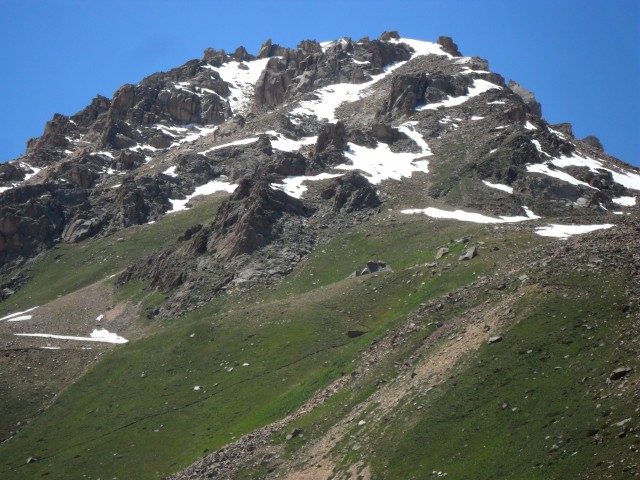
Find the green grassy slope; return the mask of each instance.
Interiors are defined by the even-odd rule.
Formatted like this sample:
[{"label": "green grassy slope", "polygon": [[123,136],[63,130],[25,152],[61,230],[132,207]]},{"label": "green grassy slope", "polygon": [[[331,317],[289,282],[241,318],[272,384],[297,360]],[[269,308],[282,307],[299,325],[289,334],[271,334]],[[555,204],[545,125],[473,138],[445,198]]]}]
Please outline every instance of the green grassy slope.
[{"label": "green grassy slope", "polygon": [[[128,266],[135,260],[142,258],[160,247],[176,243],[177,237],[185,231],[188,227],[197,223],[209,223],[223,199],[215,199],[183,212],[166,216],[155,223],[131,227],[105,237],[93,238],[77,244],[67,244],[61,243],[30,262],[11,275],[22,273],[31,277],[29,283],[19,290],[0,305],[0,317],[6,314],[43,304],[57,297],[77,290],[119,272]],[[120,237],[125,241],[117,241]]]},{"label": "green grassy slope", "polygon": [[[290,413],[318,389],[352,370],[365,347],[399,322],[420,303],[474,280],[511,254],[523,240],[522,234],[496,235],[492,228],[440,221],[435,229],[421,217],[403,217],[402,221],[376,225],[372,221],[317,248],[278,289],[224,296],[181,318],[158,323],[156,335],[125,345],[104,356],[84,377],[65,392],[50,409],[0,449],[0,474],[4,479],[46,476],[50,478],[158,478],[190,463],[205,452],[215,450],[237,437]],[[460,243],[442,263],[452,264],[450,269],[432,270],[417,265],[431,260],[438,247],[466,234],[488,243],[472,265],[456,261]],[[395,272],[344,280],[350,273],[372,258],[387,260]],[[345,333],[349,330],[363,330],[367,334],[351,340]],[[34,463],[24,463],[30,455],[41,459]]]},{"label": "green grassy slope", "polygon": [[417,411],[414,405],[407,405],[395,415],[391,426],[370,454],[378,478],[429,478],[433,471],[447,473],[449,478],[489,479],[494,478],[626,478],[630,466],[638,461],[637,447],[640,440],[627,429],[638,423],[632,420],[624,426],[615,424],[628,418],[635,419],[638,413],[638,390],[631,383],[606,382],[611,372],[621,365],[639,368],[638,339],[628,334],[634,330],[623,299],[624,285],[630,279],[625,275],[588,275],[573,273],[547,279],[545,293],[525,296],[518,303],[517,324],[505,333],[503,342],[482,347],[453,381],[415,401],[429,406]]}]

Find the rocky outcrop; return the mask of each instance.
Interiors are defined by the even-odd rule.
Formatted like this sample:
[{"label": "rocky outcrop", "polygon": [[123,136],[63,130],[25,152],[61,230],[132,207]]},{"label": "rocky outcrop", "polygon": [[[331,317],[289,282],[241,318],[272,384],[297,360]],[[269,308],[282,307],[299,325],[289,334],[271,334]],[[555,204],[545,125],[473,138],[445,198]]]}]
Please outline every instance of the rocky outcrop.
[{"label": "rocky outcrop", "polygon": [[513,80],[510,80],[508,86],[515,94],[519,96],[532,114],[538,117],[542,116],[541,104],[537,102],[533,93],[523,87],[519,84]]},{"label": "rocky outcrop", "polygon": [[441,36],[437,39],[436,43],[442,46],[442,50],[450,54],[455,57],[461,57],[462,55],[459,50],[457,45],[451,37],[445,36]]},{"label": "rocky outcrop", "polygon": [[88,238],[99,230],[101,222],[95,218],[77,218],[66,224],[62,234],[62,240],[68,243],[76,243]]},{"label": "rocky outcrop", "polygon": [[604,148],[598,137],[597,137],[593,135],[589,135],[582,139],[582,141],[590,145],[600,151],[604,151]]},{"label": "rocky outcrop", "polygon": [[347,132],[345,126],[342,122],[338,122],[335,124],[330,124],[323,126],[319,134],[316,142],[314,152],[316,156],[326,151],[327,149],[332,148],[337,151],[341,151],[345,149],[347,145]]},{"label": "rocky outcrop", "polygon": [[279,236],[282,228],[281,219],[287,215],[302,216],[309,216],[313,211],[305,206],[301,201],[289,196],[281,191],[272,189],[264,180],[243,179],[230,199],[220,207],[211,227],[211,232],[207,244],[207,250],[214,253],[219,257],[226,259],[243,254],[249,254],[266,245]]},{"label": "rocky outcrop", "polygon": [[325,188],[321,193],[322,198],[326,200],[333,200],[332,206],[334,211],[340,211],[351,212],[367,208],[376,208],[382,203],[379,198],[375,187],[362,175],[356,172],[349,172],[346,175],[332,179],[330,185]]},{"label": "rocky outcrop", "polygon": [[0,265],[4,266],[18,260],[29,257],[38,252],[55,244],[64,227],[65,217],[65,212],[62,204],[45,185],[30,185],[13,189],[0,194]]},{"label": "rocky outcrop", "polygon": [[143,153],[129,150],[122,150],[118,158],[112,162],[112,167],[117,170],[132,170],[136,168],[145,163],[145,156]]},{"label": "rocky outcrop", "polygon": [[449,75],[442,73],[428,74],[423,72],[412,74],[400,74],[392,77],[388,95],[379,116],[388,120],[404,118],[412,115],[418,105],[440,102],[448,96],[454,97],[468,94],[468,88],[472,82],[471,78],[464,76]]}]

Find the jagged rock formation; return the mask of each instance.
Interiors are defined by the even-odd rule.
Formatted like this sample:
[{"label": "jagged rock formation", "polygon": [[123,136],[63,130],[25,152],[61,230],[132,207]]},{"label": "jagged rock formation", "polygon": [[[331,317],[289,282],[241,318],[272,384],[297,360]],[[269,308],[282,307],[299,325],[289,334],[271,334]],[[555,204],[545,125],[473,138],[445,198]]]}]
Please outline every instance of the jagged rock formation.
[{"label": "jagged rock formation", "polygon": [[[421,203],[433,200],[497,215],[523,215],[523,204],[540,216],[597,216],[616,209],[634,195],[637,170],[608,157],[595,137],[575,140],[569,124],[547,125],[534,95],[512,79],[507,86],[501,76],[490,71],[487,60],[462,56],[452,38],[442,36],[433,44],[402,39],[397,32],[385,32],[378,39],[342,40],[322,44],[308,39],[292,49],[266,41],[255,56],[240,47],[232,54],[208,48],[200,60],[192,60],[168,72],[151,75],[136,85],[124,85],[109,99],[98,95],[85,109],[70,117],[56,114],[38,139],[30,140],[24,157],[0,166],[0,191],[5,218],[0,226],[0,264],[7,268],[60,241],[71,242],[154,220],[207,185],[236,185],[243,177],[258,185],[265,179],[289,193],[286,178],[297,177],[296,197],[313,184],[305,176],[337,176],[353,165],[365,176],[352,175],[337,179],[313,193],[305,194],[316,212],[324,212],[323,202],[329,202],[332,210],[349,212],[378,206],[382,199],[375,190],[382,178],[407,178],[411,173],[375,174],[353,159],[375,155],[388,147],[388,155],[412,154],[408,172],[422,161],[429,162],[426,194]],[[253,241],[240,238],[254,229],[244,229],[219,250],[226,256],[254,250],[266,232],[256,229]],[[386,182],[385,195],[396,195],[398,185]],[[472,179],[474,188],[462,187],[464,179]]]}]

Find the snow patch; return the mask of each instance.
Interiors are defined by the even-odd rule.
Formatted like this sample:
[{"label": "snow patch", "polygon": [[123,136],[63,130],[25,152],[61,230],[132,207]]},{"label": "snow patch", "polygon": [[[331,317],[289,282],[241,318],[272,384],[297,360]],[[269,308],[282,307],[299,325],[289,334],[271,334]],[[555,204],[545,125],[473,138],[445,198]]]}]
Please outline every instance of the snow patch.
[{"label": "snow patch", "polygon": [[614,181],[627,188],[636,190],[640,190],[640,174],[629,172],[620,172],[605,168],[602,162],[585,156],[582,156],[576,152],[574,152],[571,157],[563,156],[550,160],[556,167],[565,168],[569,166],[576,166],[589,168],[589,170],[598,174],[601,169],[611,173]]},{"label": "snow patch", "polygon": [[301,198],[308,188],[308,187],[302,183],[324,180],[341,176],[341,174],[320,173],[320,174],[312,176],[291,176],[287,177],[280,183],[272,183],[271,187],[284,191],[287,194],[295,198]]},{"label": "snow patch", "polygon": [[502,89],[502,87],[482,79],[474,79],[474,83],[473,86],[469,87],[467,95],[458,96],[456,97],[449,97],[440,102],[427,104],[416,107],[416,111],[429,110],[434,110],[442,107],[447,108],[463,104],[470,99],[488,91],[494,89]]},{"label": "snow patch", "polygon": [[416,51],[412,56],[413,59],[418,56],[434,54],[433,55],[445,56],[448,58],[453,58],[453,56],[442,49],[442,46],[436,43],[412,39],[406,38],[400,38],[399,40],[391,39],[388,43],[394,43],[398,44],[403,43],[408,45]]},{"label": "snow patch", "polygon": [[380,143],[373,149],[349,143],[349,150],[344,154],[352,163],[337,165],[335,169],[346,170],[361,170],[372,184],[378,184],[384,180],[389,179],[399,180],[403,177],[409,177],[415,172],[421,172],[428,173],[428,161],[423,158],[432,155],[431,151],[421,135],[413,129],[416,122],[406,122],[397,129],[410,137],[421,149],[421,153],[392,152],[388,144]]},{"label": "snow patch", "polygon": [[537,130],[537,127],[530,122],[528,121],[527,120],[523,128],[530,130]]},{"label": "snow patch", "polygon": [[271,146],[277,150],[291,152],[298,151],[302,146],[314,144],[317,140],[317,136],[304,137],[298,140],[294,140],[287,138],[282,134],[278,132],[274,131],[267,131],[265,133],[271,136],[275,136],[277,140],[271,140]]},{"label": "snow patch", "polygon": [[172,166],[163,171],[162,173],[168,176],[175,177],[173,178],[178,177],[178,174],[176,172],[176,166]]},{"label": "snow patch", "polygon": [[553,177],[571,184],[576,185],[582,185],[592,189],[596,189],[585,182],[583,182],[564,172],[552,169],[546,164],[530,164],[526,166],[527,171],[531,173],[538,173]]},{"label": "snow patch", "polygon": [[464,210],[447,211],[432,207],[428,207],[424,209],[405,209],[400,212],[404,214],[422,214],[434,218],[451,219],[476,223],[486,224],[497,223],[513,223],[542,218],[532,213],[527,207],[523,206],[526,216],[501,216],[497,218],[477,213],[462,211]]},{"label": "snow patch", "polygon": [[535,233],[541,236],[554,237],[564,239],[568,238],[569,236],[591,232],[602,229],[606,229],[614,227],[614,224],[588,225],[567,225],[551,224],[545,227],[540,227],[535,230]]},{"label": "snow patch", "polygon": [[120,336],[105,329],[95,329],[91,332],[89,337],[59,335],[39,333],[27,334],[26,333],[14,335],[18,336],[51,338],[67,340],[86,341],[119,344],[127,343],[129,341]]},{"label": "snow patch", "polygon": [[513,194],[513,188],[509,186],[502,184],[496,184],[489,182],[485,180],[482,180],[483,183],[489,187],[492,188],[503,191],[510,194]]},{"label": "snow patch", "polygon": [[30,312],[40,307],[36,306],[24,311],[20,312],[13,313],[4,317],[0,318],[0,321],[12,319],[12,318],[22,316],[25,314]]},{"label": "snow patch", "polygon": [[[204,68],[217,71],[222,79],[229,84],[230,92],[228,99],[231,108],[234,113],[244,113],[251,103],[253,98],[255,85],[269,60],[268,58],[244,62],[232,61],[224,63],[219,67],[208,65],[202,66]],[[242,64],[243,68],[239,68]]]},{"label": "snow patch", "polygon": [[543,151],[541,145],[539,141],[535,139],[530,139],[531,143],[534,144],[534,145],[538,151],[539,152],[548,157],[550,157],[550,155]]},{"label": "snow patch", "polygon": [[636,204],[636,197],[629,196],[625,196],[625,197],[612,198],[612,202],[616,203],[623,206],[635,206]]},{"label": "snow patch", "polygon": [[165,213],[171,213],[187,210],[187,203],[194,197],[202,195],[209,195],[218,192],[226,192],[231,193],[236,189],[237,185],[224,180],[213,180],[196,188],[193,193],[189,195],[184,199],[169,199],[173,208]]}]

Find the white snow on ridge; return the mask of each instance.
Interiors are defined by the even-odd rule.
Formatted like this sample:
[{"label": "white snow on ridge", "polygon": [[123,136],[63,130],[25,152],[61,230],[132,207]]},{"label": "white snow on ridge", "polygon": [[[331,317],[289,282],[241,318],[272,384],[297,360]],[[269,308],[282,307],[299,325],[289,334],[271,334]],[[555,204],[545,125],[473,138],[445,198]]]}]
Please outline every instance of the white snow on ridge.
[{"label": "white snow on ridge", "polygon": [[14,334],[18,336],[35,337],[50,338],[68,340],[84,341],[99,342],[117,344],[121,344],[129,342],[125,338],[121,337],[114,333],[112,333],[105,329],[95,329],[91,332],[89,337],[72,336],[36,333],[32,334]]},{"label": "white snow on ridge", "polygon": [[320,173],[320,174],[313,176],[290,176],[285,178],[282,183],[272,183],[271,187],[281,190],[295,198],[301,198],[308,188],[303,183],[333,178],[341,176],[341,174]]},{"label": "white snow on ridge", "polygon": [[581,181],[566,173],[556,170],[551,169],[548,165],[544,164],[530,164],[526,166],[527,171],[531,173],[538,173],[553,177],[571,184],[576,185],[581,185],[585,186],[589,188],[595,189],[595,188],[586,183]]},{"label": "white snow on ridge", "polygon": [[550,155],[543,151],[543,150],[539,141],[535,139],[530,139],[531,143],[534,144],[534,145],[538,151],[539,152],[548,157],[550,157]]},{"label": "white snow on ridge", "polygon": [[23,316],[21,316],[14,317],[6,320],[9,322],[14,322],[30,320],[32,319],[32,315],[21,315]]},{"label": "white snow on ridge", "polygon": [[[255,85],[270,58],[264,58],[251,61],[243,62],[232,61],[224,63],[219,67],[208,65],[202,67],[212,70],[217,71],[222,79],[230,84],[230,95],[228,99],[230,105],[234,113],[243,113],[249,105],[253,97]],[[247,68],[240,68],[241,64]]]},{"label": "white snow on ridge", "polygon": [[258,141],[258,137],[251,137],[239,140],[220,145],[214,146],[206,150],[198,153],[205,155],[204,154],[217,150],[233,146],[246,145]]},{"label": "white snow on ridge", "polygon": [[176,172],[176,168],[177,168],[175,165],[168,168],[164,171],[162,173],[168,176],[175,177],[173,178],[178,177],[178,174]]},{"label": "white snow on ridge", "polygon": [[625,197],[612,198],[612,202],[624,206],[635,206],[636,204],[636,197],[629,196],[625,196]]},{"label": "white snow on ridge", "polygon": [[5,320],[11,321],[12,318],[22,316],[40,307],[36,306],[24,311],[11,314],[4,317],[0,318],[0,321]]},{"label": "white snow on ridge", "polygon": [[510,194],[513,194],[513,187],[508,186],[503,184],[496,184],[489,182],[485,180],[482,180],[483,183],[489,187],[492,188],[503,191]]},{"label": "white snow on ridge", "polygon": [[403,43],[408,45],[416,51],[412,57],[413,58],[417,56],[435,54],[433,55],[445,56],[449,58],[453,58],[453,56],[442,49],[442,46],[436,43],[406,38],[401,38],[398,40],[392,39],[388,42],[393,43]]},{"label": "white snow on ridge", "polygon": [[372,77],[370,81],[360,84],[349,84],[339,83],[320,88],[314,91],[317,98],[313,100],[304,101],[300,102],[298,107],[291,111],[291,115],[316,116],[318,120],[324,119],[332,123],[338,122],[335,116],[335,110],[344,103],[349,103],[354,102],[366,96],[367,89],[398,68],[406,63],[405,61],[386,66],[385,71],[381,74]]},{"label": "white snow on ridge", "polygon": [[[403,177],[411,176],[415,172],[421,172],[428,173],[428,162],[425,157],[432,155],[428,145],[420,133],[413,128],[417,122],[409,121],[396,128],[413,140],[421,149],[421,153],[409,153],[405,152],[393,153],[388,144],[380,143],[374,148],[363,147],[352,143],[348,143],[349,149],[344,156],[351,162],[336,166],[335,170],[360,170],[372,184],[378,184],[384,180],[389,179],[399,180]],[[341,174],[324,173],[314,176],[294,176],[286,178],[282,183],[274,183],[270,186],[284,191],[288,194],[297,198],[301,197],[308,188],[302,184],[309,181],[316,181],[341,176]]]},{"label": "white snow on ridge", "polygon": [[169,199],[173,208],[165,213],[171,213],[187,210],[187,203],[193,198],[200,195],[209,195],[218,192],[225,192],[232,193],[238,185],[222,180],[213,180],[196,188],[193,193],[189,195],[184,199]]},{"label": "white snow on ridge", "polygon": [[346,170],[361,170],[372,184],[378,184],[384,180],[389,179],[399,180],[403,177],[409,177],[415,172],[421,172],[428,173],[428,161],[423,158],[432,155],[431,151],[421,135],[413,128],[416,122],[406,122],[397,129],[411,138],[421,149],[421,153],[393,152],[387,144],[380,143],[373,149],[349,143],[349,150],[344,154],[352,163],[337,165],[335,169]]},{"label": "white snow on ridge", "polygon": [[187,135],[178,142],[171,145],[171,147],[177,146],[184,143],[189,143],[194,141],[202,137],[210,134],[214,132],[218,129],[218,126],[204,127],[196,126],[195,128],[197,131]]},{"label": "white snow on ridge", "polygon": [[111,152],[105,151],[97,151],[99,152],[94,152],[90,153],[91,156],[95,156],[99,155],[109,157],[107,158],[113,159],[115,158],[113,154]]},{"label": "white snow on ridge", "polygon": [[527,216],[501,216],[498,218],[476,213],[463,211],[463,210],[448,211],[432,207],[428,207],[424,209],[405,209],[400,212],[404,214],[422,214],[434,218],[451,219],[476,223],[486,224],[499,223],[513,223],[542,218],[532,213],[527,207],[523,207]]},{"label": "white snow on ridge", "polygon": [[468,94],[455,97],[449,97],[440,102],[427,104],[416,107],[416,111],[429,110],[434,110],[442,107],[446,108],[460,105],[472,98],[492,89],[501,89],[502,87],[482,79],[474,79],[474,85],[468,88]]},{"label": "white snow on ridge", "polygon": [[[610,172],[615,182],[627,188],[635,190],[640,190],[640,174],[627,171],[620,172],[605,167],[601,161],[585,156],[580,155],[578,152],[573,152],[571,156],[562,156],[549,160],[555,167],[564,168],[572,166],[583,167],[588,168],[591,172],[598,173],[602,170]],[[562,172],[555,172],[550,176],[565,175],[573,179],[570,183],[577,182],[584,185],[588,185]],[[538,172],[541,173],[550,174],[545,172]],[[526,167],[530,171],[529,166]]]},{"label": "white snow on ridge", "polygon": [[606,229],[614,227],[614,224],[588,225],[567,225],[551,224],[545,227],[538,227],[535,231],[535,233],[541,236],[561,238],[561,239],[565,239],[572,235],[583,234],[602,229]]},{"label": "white snow on ridge", "polygon": [[271,136],[275,136],[277,140],[271,140],[271,146],[277,150],[291,152],[297,151],[303,146],[313,144],[317,141],[317,136],[304,137],[298,140],[294,140],[287,138],[282,134],[278,132],[274,131],[267,131],[265,133]]}]

